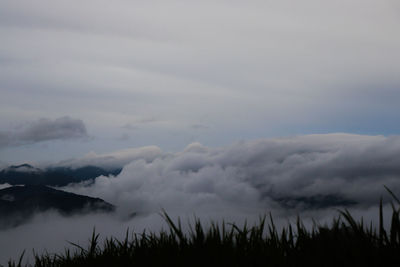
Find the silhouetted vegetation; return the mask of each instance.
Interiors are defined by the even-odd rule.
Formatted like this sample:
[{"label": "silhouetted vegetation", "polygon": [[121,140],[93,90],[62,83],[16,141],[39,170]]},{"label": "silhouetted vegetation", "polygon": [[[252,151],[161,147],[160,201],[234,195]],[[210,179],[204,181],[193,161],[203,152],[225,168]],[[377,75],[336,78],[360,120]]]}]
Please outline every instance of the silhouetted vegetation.
[{"label": "silhouetted vegetation", "polygon": [[[87,249],[75,244],[76,250],[67,250],[61,254],[51,254],[35,255],[34,266],[40,267],[49,266],[400,266],[400,201],[388,190],[393,195],[396,205],[392,203],[392,217],[389,229],[385,230],[383,226],[383,217],[382,200],[380,205],[378,230],[370,224],[365,224],[362,219],[357,222],[347,210],[339,211],[338,217],[328,226],[314,225],[313,229],[307,229],[299,218],[294,226],[290,225],[280,230],[275,227],[272,216],[260,218],[259,223],[253,226],[245,225],[239,228],[236,224],[220,223],[213,223],[206,230],[198,218],[190,226],[190,231],[183,231],[180,221],[174,222],[164,211],[162,214],[169,226],[169,230],[157,233],[149,232],[126,234],[125,240],[118,240],[114,238],[107,238],[101,246],[99,242],[99,235],[94,230]],[[17,263],[11,260],[8,266],[21,266],[21,260]]]}]

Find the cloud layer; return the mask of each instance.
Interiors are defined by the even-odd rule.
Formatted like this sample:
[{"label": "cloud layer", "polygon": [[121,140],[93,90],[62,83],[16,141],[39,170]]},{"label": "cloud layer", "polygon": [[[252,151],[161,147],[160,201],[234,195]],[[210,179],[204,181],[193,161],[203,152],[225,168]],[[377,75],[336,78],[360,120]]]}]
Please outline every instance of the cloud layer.
[{"label": "cloud layer", "polygon": [[126,166],[117,177],[98,177],[93,185],[89,187],[74,186],[67,189],[79,193],[100,197],[120,207],[127,212],[134,212],[146,214],[157,212],[162,208],[179,213],[229,214],[247,214],[262,213],[273,207],[277,207],[290,202],[290,207],[296,209],[312,209],[314,202],[326,202],[316,207],[329,207],[346,203],[357,203],[361,207],[368,207],[377,203],[381,195],[386,194],[383,185],[389,186],[395,193],[400,193],[400,137],[366,136],[343,134],[330,134],[328,135],[314,135],[275,139],[263,139],[246,142],[240,142],[227,147],[215,148],[206,147],[196,143],[189,145],[184,151],[176,153],[164,153],[158,152],[149,159],[147,149],[143,150],[143,156],[138,152],[136,159]]},{"label": "cloud layer", "polygon": [[86,127],[82,120],[77,119],[73,119],[69,117],[62,117],[52,120],[43,118],[20,127],[20,128],[13,131],[5,132],[0,132],[0,147],[16,146],[41,142],[55,140],[62,140],[75,139],[88,138]]},{"label": "cloud layer", "polygon": [[[349,208],[358,219],[361,215],[367,220],[377,221],[379,198],[384,196],[385,218],[387,224],[390,220],[390,198],[383,185],[387,186],[400,196],[400,136],[369,136],[345,134],[329,134],[327,135],[312,135],[274,139],[262,139],[237,143],[223,147],[207,147],[197,143],[190,144],[182,151],[174,153],[164,152],[156,147],[149,147],[126,150],[102,155],[90,154],[86,156],[85,163],[96,163],[103,167],[126,163],[121,173],[115,177],[97,177],[94,184],[77,184],[64,187],[64,190],[101,198],[120,207],[114,216],[98,215],[93,214],[81,217],[65,218],[53,213],[39,215],[30,223],[1,233],[0,246],[8,247],[0,257],[3,262],[10,256],[18,257],[22,250],[34,247],[39,251],[44,248],[62,251],[67,244],[65,240],[76,242],[85,245],[94,225],[104,238],[108,235],[123,236],[127,228],[140,233],[144,228],[156,231],[166,226],[159,214],[163,208],[174,218],[181,217],[184,221],[196,215],[206,222],[224,219],[229,222],[243,223],[246,218],[251,223],[257,220],[259,215],[271,212],[277,225],[284,225],[289,221],[293,222],[298,214],[310,224],[311,217],[322,223],[330,221],[332,217],[337,215],[336,207]],[[75,166],[80,160],[65,162],[69,166]],[[137,214],[132,218],[131,213]]]}]

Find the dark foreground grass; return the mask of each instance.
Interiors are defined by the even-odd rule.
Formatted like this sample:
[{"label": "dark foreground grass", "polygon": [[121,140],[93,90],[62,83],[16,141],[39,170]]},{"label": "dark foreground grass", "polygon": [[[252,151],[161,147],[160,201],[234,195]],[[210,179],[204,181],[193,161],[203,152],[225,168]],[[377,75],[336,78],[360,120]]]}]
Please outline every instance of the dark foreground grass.
[{"label": "dark foreground grass", "polygon": [[[242,227],[227,223],[213,224],[205,230],[198,218],[193,222],[188,233],[184,233],[179,220],[176,224],[165,212],[162,214],[169,226],[169,230],[157,233],[149,232],[144,232],[140,234],[127,234],[125,240],[118,240],[114,238],[107,238],[101,246],[98,241],[99,235],[93,232],[89,245],[86,249],[75,244],[76,250],[67,250],[61,254],[51,254],[35,255],[34,266],[40,267],[49,266],[400,266],[400,209],[393,204],[392,218],[389,231],[383,229],[382,200],[380,206],[378,230],[370,225],[365,225],[362,220],[356,221],[347,210],[339,211],[339,215],[330,226],[320,226],[316,225],[308,231],[299,220],[294,226],[290,225],[280,231],[275,227],[272,218],[264,216],[257,225],[250,227],[246,225]],[[22,266],[20,262],[10,261],[8,266]],[[396,202],[400,207],[400,201],[393,195]]]}]

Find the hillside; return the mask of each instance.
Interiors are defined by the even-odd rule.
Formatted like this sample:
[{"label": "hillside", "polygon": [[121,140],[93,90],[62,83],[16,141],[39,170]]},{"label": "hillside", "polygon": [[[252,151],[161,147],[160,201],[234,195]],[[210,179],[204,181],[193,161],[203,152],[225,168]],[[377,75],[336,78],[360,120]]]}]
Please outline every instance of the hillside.
[{"label": "hillside", "polygon": [[99,212],[112,212],[115,208],[112,204],[108,203],[101,199],[71,193],[40,185],[28,185],[26,186],[14,186],[0,190],[0,228],[5,228],[17,226],[28,221],[35,213],[51,210],[57,211],[63,215],[67,216],[78,213]]},{"label": "hillside", "polygon": [[86,166],[78,168],[64,167],[54,167],[42,169],[37,168],[28,164],[21,164],[23,165],[10,166],[0,171],[0,184],[5,183],[13,185],[39,185],[60,186],[64,186],[70,183],[76,183],[84,181],[92,180],[97,177],[102,175],[106,176],[111,175],[117,175],[122,170],[120,169],[107,170],[96,166]]}]

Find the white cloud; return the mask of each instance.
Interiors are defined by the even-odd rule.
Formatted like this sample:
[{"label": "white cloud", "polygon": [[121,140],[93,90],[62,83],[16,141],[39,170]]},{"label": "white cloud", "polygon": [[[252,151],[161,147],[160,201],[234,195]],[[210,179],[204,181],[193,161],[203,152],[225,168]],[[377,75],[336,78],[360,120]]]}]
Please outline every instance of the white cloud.
[{"label": "white cloud", "polygon": [[[197,143],[189,145],[184,151],[175,153],[164,153],[158,150],[151,158],[138,155],[135,159],[129,158],[132,162],[126,165],[118,177],[98,177],[93,186],[87,187],[75,186],[67,189],[78,193],[100,197],[120,207],[125,212],[135,212],[147,214],[157,212],[163,207],[167,210],[185,214],[194,212],[208,214],[247,214],[262,213],[269,208],[281,204],[281,200],[297,201],[307,209],[314,208],[312,203],[306,202],[315,197],[321,201],[320,196],[331,197],[355,202],[364,207],[376,204],[380,196],[386,194],[383,185],[388,185],[395,193],[400,193],[399,167],[400,137],[366,136],[343,134],[332,134],[328,135],[315,135],[276,139],[263,139],[246,142],[240,142],[227,147],[213,148],[203,146]],[[325,203],[326,207],[338,205],[334,203]]]},{"label": "white cloud", "polygon": [[[229,146],[212,148],[196,143],[191,144],[182,151],[174,153],[163,152],[158,147],[149,147],[125,150],[107,154],[90,154],[82,159],[68,162],[73,166],[79,162],[83,164],[95,163],[105,166],[126,163],[121,173],[115,177],[97,177],[93,185],[76,184],[62,189],[73,192],[101,198],[118,206],[116,215],[90,215],[81,217],[63,218],[56,214],[39,214],[31,223],[1,232],[2,237],[0,244],[8,244],[7,249],[0,253],[0,260],[10,256],[17,258],[22,250],[34,247],[38,251],[46,247],[51,251],[61,251],[67,244],[65,240],[76,242],[85,245],[94,225],[103,237],[111,235],[120,237],[124,235],[127,228],[140,233],[144,228],[156,231],[166,226],[159,214],[163,207],[173,218],[181,217],[184,223],[195,214],[205,222],[224,219],[228,222],[242,223],[246,218],[251,223],[256,222],[259,216],[271,212],[278,226],[286,225],[288,221],[294,222],[297,214],[306,219],[306,225],[311,225],[313,218],[322,223],[331,221],[332,217],[337,215],[335,208],[341,206],[341,202],[335,202],[335,196],[340,200],[352,200],[359,204],[348,206],[357,218],[363,217],[377,223],[379,198],[383,195],[385,203],[385,219],[386,225],[390,220],[391,207],[387,201],[391,198],[382,185],[386,185],[397,194],[400,195],[400,158],[400,137],[368,136],[344,134],[331,134],[327,135],[312,135],[273,139],[263,139],[236,143]],[[128,215],[135,211],[138,215],[130,220]],[[330,203],[312,203],[313,199],[317,201]]]}]

